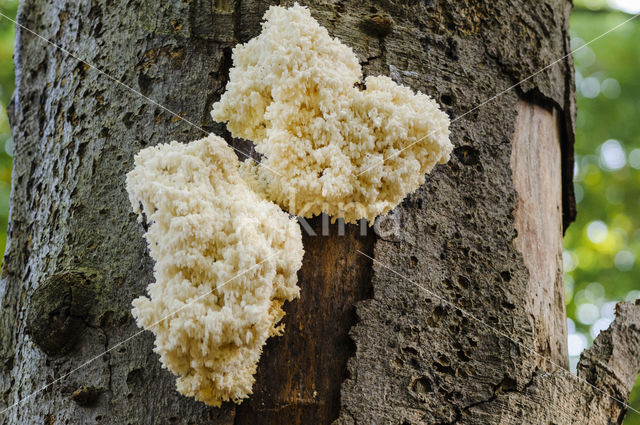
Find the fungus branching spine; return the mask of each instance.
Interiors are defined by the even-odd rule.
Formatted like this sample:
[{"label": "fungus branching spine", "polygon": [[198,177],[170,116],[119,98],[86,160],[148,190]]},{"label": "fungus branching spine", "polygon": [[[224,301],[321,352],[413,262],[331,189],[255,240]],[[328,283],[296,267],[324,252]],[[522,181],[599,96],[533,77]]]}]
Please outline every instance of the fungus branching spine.
[{"label": "fungus branching spine", "polygon": [[226,400],[240,402],[251,393],[257,364],[267,337],[281,333],[282,304],[299,296],[296,274],[302,263],[303,250],[300,227],[286,212],[307,218],[323,212],[351,223],[365,217],[371,223],[378,215],[387,213],[424,182],[424,175],[436,165],[447,161],[453,148],[449,140],[449,118],[430,97],[399,85],[386,76],[367,77],[361,88],[362,69],[353,51],[330,34],[312,18],[309,10],[296,4],[292,8],[272,7],[266,12],[261,35],[234,49],[230,79],[221,100],[213,105],[212,118],[225,122],[234,136],[252,140],[265,166],[246,161],[241,163],[222,139],[213,135],[185,145],[176,142],[144,149],[136,157],[134,170],[127,175],[127,188],[133,209],[151,225],[145,235],[154,260],[154,281],[147,289],[147,295],[133,301],[133,313],[139,325],[155,333],[155,348],[163,365],[177,375],[177,391],[217,407]]}]

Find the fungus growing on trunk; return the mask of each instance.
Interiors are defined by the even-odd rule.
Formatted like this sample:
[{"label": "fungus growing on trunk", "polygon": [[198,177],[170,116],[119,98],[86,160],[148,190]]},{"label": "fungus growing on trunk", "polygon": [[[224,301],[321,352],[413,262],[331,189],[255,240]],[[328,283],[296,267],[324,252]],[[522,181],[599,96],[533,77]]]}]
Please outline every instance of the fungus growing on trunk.
[{"label": "fungus growing on trunk", "polygon": [[449,138],[449,118],[430,97],[397,84],[386,76],[366,77],[364,91],[357,86],[362,76],[361,66],[352,50],[333,37],[312,18],[308,9],[297,4],[291,8],[271,7],[266,13],[261,34],[245,44],[236,46],[233,52],[233,62],[226,91],[218,102],[213,105],[212,118],[225,123],[234,136],[252,140],[265,166],[253,166],[253,171],[267,196],[292,214],[308,217],[324,212],[335,218],[342,217],[349,223],[364,217],[371,222],[377,215],[387,213],[424,182],[424,175],[437,164],[448,161],[452,148]]},{"label": "fungus growing on trunk", "polygon": [[267,337],[281,333],[282,304],[299,296],[296,273],[301,266],[303,251],[299,226],[269,198],[293,214],[308,217],[324,212],[352,223],[363,217],[371,221],[378,215],[386,213],[423,182],[425,173],[449,158],[452,147],[449,141],[448,117],[430,97],[404,87],[383,76],[366,78],[363,88],[356,84],[361,81],[361,67],[351,49],[332,37],[311,16],[307,8],[296,5],[290,8],[272,7],[267,11],[261,35],[235,48],[227,91],[213,109],[214,120],[226,121],[233,135],[253,140],[265,167],[246,161],[242,165],[223,140],[213,135],[186,145],[175,142],[142,150],[135,158],[135,168],[127,175],[127,189],[134,209],[151,224],[145,235],[153,258],[155,282],[148,286],[148,296],[135,299],[133,313],[139,325],[155,333],[155,348],[164,366],[178,376],[177,391],[216,406],[227,400],[239,402],[250,394],[258,361]]},{"label": "fungus growing on trunk", "polygon": [[229,146],[219,136],[211,136],[185,145],[175,142],[141,150],[135,157],[135,167],[127,176],[127,188],[132,206],[151,225],[145,235],[152,256],[155,260],[154,273],[155,281],[147,289],[148,297],[140,297],[133,301],[133,313],[138,325],[155,333],[155,348],[163,365],[178,376],[177,387],[179,392],[216,407],[228,399],[238,402],[250,394],[259,358],[267,338],[282,332],[283,303],[299,296],[296,274],[302,263],[303,250],[299,225],[276,205],[264,199],[246,184],[239,173],[239,161]]}]

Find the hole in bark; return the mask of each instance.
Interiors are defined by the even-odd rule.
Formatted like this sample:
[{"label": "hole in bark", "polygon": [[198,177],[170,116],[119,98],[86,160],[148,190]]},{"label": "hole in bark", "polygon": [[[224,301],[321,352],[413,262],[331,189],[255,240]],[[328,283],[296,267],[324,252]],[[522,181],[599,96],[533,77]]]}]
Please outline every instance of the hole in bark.
[{"label": "hole in bark", "polygon": [[466,378],[468,375],[465,369],[461,368],[459,369],[457,369],[457,374],[455,375],[461,378]]},{"label": "hole in bark", "polygon": [[73,392],[71,396],[72,400],[80,406],[85,407],[89,407],[95,404],[102,391],[102,388],[90,387],[83,387]]},{"label": "hole in bark", "polygon": [[69,108],[66,113],[66,120],[69,122],[73,121],[76,116],[75,109],[75,105],[72,104]]},{"label": "hole in bark", "polygon": [[404,365],[404,364],[403,360],[398,356],[394,356],[394,358],[392,361],[393,366],[400,368]]},{"label": "hole in bark", "polygon": [[103,15],[101,6],[96,5],[92,6],[87,17],[91,20],[95,20],[102,16]]},{"label": "hole in bark", "polygon": [[133,387],[137,382],[141,382],[143,377],[143,374],[141,369],[134,369],[127,374],[126,383],[129,388]]},{"label": "hole in bark", "polygon": [[448,374],[451,375],[455,375],[455,371],[449,366],[443,366],[438,363],[435,363],[434,366],[436,370],[442,373]]},{"label": "hole in bark", "polygon": [[505,376],[503,380],[499,385],[496,391],[505,392],[513,391],[517,390],[517,383],[513,378],[506,376]]},{"label": "hole in bark", "polygon": [[445,309],[441,306],[436,306],[433,311],[431,315],[427,320],[428,325],[431,327],[437,327],[442,321],[442,320],[446,313]]},{"label": "hole in bark", "polygon": [[462,347],[460,345],[456,351],[458,357],[461,361],[466,362],[470,360],[470,358],[466,353]]},{"label": "hole in bark", "polygon": [[424,376],[414,380],[411,384],[411,390],[419,394],[426,394],[432,391],[432,383],[428,378]]},{"label": "hole in bark", "polygon": [[451,176],[455,177],[456,176],[459,174],[460,169],[458,165],[452,162],[450,162],[448,163]]},{"label": "hole in bark", "polygon": [[436,364],[446,367],[450,366],[450,362],[449,358],[445,355],[444,354],[440,354],[436,359]]},{"label": "hole in bark", "polygon": [[476,165],[479,161],[479,151],[471,146],[461,146],[454,149],[454,154],[462,164],[466,165]]},{"label": "hole in bark", "polygon": [[127,128],[130,128],[134,122],[133,118],[133,114],[132,112],[129,112],[125,113],[122,119],[122,121]]},{"label": "hole in bark", "polygon": [[443,94],[440,99],[443,104],[450,106],[455,102],[455,100],[453,96],[448,94]]},{"label": "hole in bark", "polygon": [[463,289],[467,289],[469,288],[471,284],[469,280],[469,279],[464,276],[458,276],[458,285]]},{"label": "hole in bark", "polygon": [[445,52],[446,55],[452,60],[458,60],[459,57],[457,53],[457,49],[458,45],[456,40],[450,37],[447,41],[447,48]]},{"label": "hole in bark", "polygon": [[[114,311],[106,311],[100,318],[100,326],[102,327],[106,327],[110,322],[111,324],[114,315]],[[101,209],[99,214],[104,214],[107,212],[103,213]]]},{"label": "hole in bark", "polygon": [[409,346],[405,346],[407,347],[403,347],[402,350],[403,352],[414,355],[418,355],[418,353],[417,349],[414,348]]},{"label": "hole in bark", "polygon": [[498,325],[499,323],[499,319],[493,315],[489,315],[487,318],[487,319],[490,323],[490,324],[494,325]]},{"label": "hole in bark", "polygon": [[412,357],[410,360],[411,367],[416,370],[421,370],[422,368],[420,363],[416,357]]},{"label": "hole in bark", "polygon": [[138,76],[138,84],[140,88],[140,90],[145,96],[151,93],[150,92],[150,91],[153,79],[145,74],[141,72]]},{"label": "hole in bark", "polygon": [[92,35],[97,38],[98,37],[100,36],[102,32],[103,24],[100,22],[98,22],[95,26],[92,31]]},{"label": "hole in bark", "polygon": [[505,271],[500,272],[500,275],[503,281],[505,282],[509,282],[511,279],[511,275],[510,271],[507,270]]},{"label": "hole in bark", "polygon": [[411,266],[414,267],[418,265],[418,261],[419,262],[417,257],[412,255],[410,258]]},{"label": "hole in bark", "polygon": [[508,301],[503,301],[502,305],[507,309],[511,310],[515,309],[515,304]]},{"label": "hole in bark", "polygon": [[453,375],[455,375],[455,370],[451,367],[451,363],[449,357],[443,354],[439,354],[433,361],[433,366],[437,371]]},{"label": "hole in bark", "polygon": [[377,14],[377,13],[368,17],[362,22],[361,26],[364,31],[370,34],[381,38],[386,36],[392,32],[394,23],[392,19],[389,15],[385,14]]}]

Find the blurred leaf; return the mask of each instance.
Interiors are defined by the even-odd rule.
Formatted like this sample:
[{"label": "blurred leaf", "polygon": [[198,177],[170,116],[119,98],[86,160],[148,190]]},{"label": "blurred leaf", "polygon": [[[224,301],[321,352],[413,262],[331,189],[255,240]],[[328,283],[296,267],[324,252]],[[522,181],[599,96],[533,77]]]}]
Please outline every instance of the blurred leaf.
[{"label": "blurred leaf", "polygon": [[[12,159],[6,152],[5,147],[8,141],[12,139],[11,132],[6,113],[7,107],[14,89],[14,82],[13,55],[15,31],[14,24],[9,20],[0,16],[0,251],[4,253],[8,218],[10,186]],[[18,3],[16,0],[0,0],[0,12],[15,20]],[[0,256],[0,265],[3,260]]]},{"label": "blurred leaf", "polygon": [[[640,66],[640,17],[589,45],[581,48],[575,55],[578,110],[576,141],[576,170],[575,177],[579,201],[577,221],[569,227],[564,242],[565,250],[575,256],[573,269],[567,269],[567,291],[571,296],[566,299],[568,316],[574,320],[576,333],[585,336],[590,344],[610,309],[611,301],[623,300],[631,291],[639,290],[640,260],[640,170],[628,166],[629,152],[640,147],[640,82],[638,78]],[[571,19],[572,48],[576,49],[629,18],[628,14],[613,11],[606,6],[613,2],[586,0],[576,2],[576,8]],[[607,228],[606,237],[601,241],[589,229],[590,224],[601,221]],[[580,311],[587,322],[593,322],[588,313],[593,313],[594,305],[600,309],[600,321],[591,325],[578,320]],[[633,407],[640,410],[640,385],[636,385],[630,402]],[[624,425],[640,425],[640,415],[629,412]],[[601,287],[604,291],[601,297],[595,297],[588,289]],[[600,282],[600,286],[594,286],[593,282]]]}]

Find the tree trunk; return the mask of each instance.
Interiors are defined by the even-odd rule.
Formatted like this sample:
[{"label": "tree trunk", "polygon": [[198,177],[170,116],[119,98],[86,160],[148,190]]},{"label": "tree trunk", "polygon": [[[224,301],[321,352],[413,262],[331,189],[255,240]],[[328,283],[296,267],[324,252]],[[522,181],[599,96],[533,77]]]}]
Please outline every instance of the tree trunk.
[{"label": "tree trunk", "polygon": [[17,21],[140,92],[136,94],[23,29],[18,28],[15,53],[16,90],[10,111],[15,147],[9,240],[2,270],[0,330],[0,409],[0,423],[7,424],[363,424],[604,424],[621,422],[627,397],[640,367],[640,305],[621,304],[611,329],[602,333],[580,361],[577,378],[568,372],[560,235],[574,215],[571,179],[575,108],[571,56],[478,108],[471,109],[568,53],[569,1],[308,1],[314,17],[356,52],[367,75],[383,74],[436,98],[452,117],[453,158],[427,177],[427,182],[395,209],[377,234],[361,235],[359,227],[331,225],[324,237],[322,217],[310,221],[317,235],[305,235],[305,260],[299,275],[302,298],[286,305],[285,336],[270,339],[261,360],[253,396],[241,404],[212,408],[176,393],[173,376],[162,368],[153,350],[153,336],[146,332],[127,340],[139,331],[130,315],[130,304],[152,279],[152,262],[124,190],[124,176],[132,167],[133,155],[143,147],[173,140],[186,142],[203,136],[202,131],[168,112],[158,103],[204,129],[222,135],[235,146],[248,150],[247,142],[232,140],[222,126],[212,122],[208,111],[225,89],[233,46],[258,34],[268,2],[257,0],[116,1],[94,0],[79,2],[23,0]]}]

